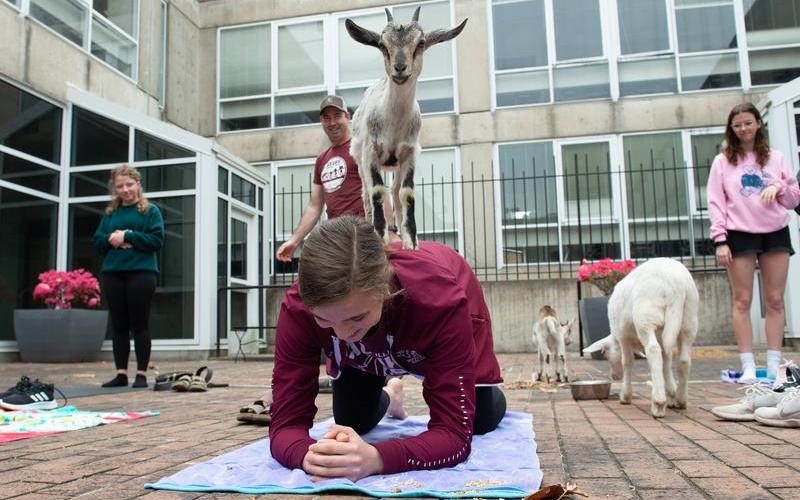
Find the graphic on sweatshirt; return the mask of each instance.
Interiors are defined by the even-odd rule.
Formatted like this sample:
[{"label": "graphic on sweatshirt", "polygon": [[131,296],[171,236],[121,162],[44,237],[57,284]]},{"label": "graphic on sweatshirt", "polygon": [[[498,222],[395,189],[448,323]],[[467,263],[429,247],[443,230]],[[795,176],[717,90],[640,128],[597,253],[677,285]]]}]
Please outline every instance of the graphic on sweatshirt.
[{"label": "graphic on sweatshirt", "polygon": [[744,172],[741,177],[741,187],[740,192],[743,196],[748,197],[759,194],[766,188],[771,177],[768,172],[763,171],[755,165],[751,164],[742,166]]}]

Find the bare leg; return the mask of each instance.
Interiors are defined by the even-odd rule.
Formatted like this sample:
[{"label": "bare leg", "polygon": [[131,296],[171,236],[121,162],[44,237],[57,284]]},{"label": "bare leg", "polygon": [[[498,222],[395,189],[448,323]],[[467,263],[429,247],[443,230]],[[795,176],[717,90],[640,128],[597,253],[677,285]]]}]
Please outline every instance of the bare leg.
[{"label": "bare leg", "polygon": [[784,301],[784,293],[787,277],[789,261],[789,252],[768,252],[759,255],[759,265],[761,269],[765,299],[766,315],[765,332],[769,349],[780,350],[783,342],[785,318]]},{"label": "bare leg", "polygon": [[750,317],[750,310],[752,299],[753,277],[755,260],[755,255],[745,255],[734,257],[728,269],[728,275],[733,297],[733,328],[738,348],[740,353],[752,352],[752,327]]},{"label": "bare leg", "polygon": [[401,379],[392,377],[382,389],[389,395],[390,401],[386,414],[394,418],[401,420],[407,418],[407,413],[403,405],[404,400],[403,383]]}]

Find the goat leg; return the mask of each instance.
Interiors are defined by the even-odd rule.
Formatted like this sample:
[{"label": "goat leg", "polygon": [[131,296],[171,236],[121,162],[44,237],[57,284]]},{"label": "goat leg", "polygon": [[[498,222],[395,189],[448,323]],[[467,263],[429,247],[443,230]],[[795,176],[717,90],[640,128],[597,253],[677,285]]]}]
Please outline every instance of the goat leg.
[{"label": "goat leg", "polygon": [[418,249],[417,231],[414,213],[415,208],[414,187],[414,180],[413,182],[414,171],[413,167],[409,167],[406,171],[402,184],[399,195],[402,212],[402,223],[401,238],[403,242],[403,248],[408,249]]},{"label": "goat leg", "polygon": [[370,170],[372,183],[372,188],[370,191],[372,206],[372,222],[377,233],[383,238],[385,242],[389,241],[388,229],[384,213],[384,200],[386,193],[386,188],[382,177],[377,166],[373,166]]}]

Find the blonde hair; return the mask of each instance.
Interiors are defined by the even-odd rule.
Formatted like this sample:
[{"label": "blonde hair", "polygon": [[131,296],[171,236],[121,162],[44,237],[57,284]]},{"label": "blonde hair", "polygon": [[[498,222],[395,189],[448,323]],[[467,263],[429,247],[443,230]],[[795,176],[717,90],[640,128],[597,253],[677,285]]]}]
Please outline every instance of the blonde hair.
[{"label": "blonde hair", "polygon": [[122,203],[120,197],[116,195],[115,188],[116,177],[121,176],[126,176],[131,178],[139,184],[139,196],[136,204],[138,212],[145,214],[150,206],[149,202],[145,196],[141,184],[141,175],[137,169],[131,166],[126,164],[111,170],[108,185],[112,199],[104,211],[108,214],[113,213]]},{"label": "blonde hair", "polygon": [[393,296],[390,281],[393,273],[383,242],[369,222],[362,218],[351,215],[345,215],[322,223],[311,232],[304,244],[299,265],[299,288],[301,299],[308,308],[334,303],[345,299],[354,291],[365,292],[383,300]]}]

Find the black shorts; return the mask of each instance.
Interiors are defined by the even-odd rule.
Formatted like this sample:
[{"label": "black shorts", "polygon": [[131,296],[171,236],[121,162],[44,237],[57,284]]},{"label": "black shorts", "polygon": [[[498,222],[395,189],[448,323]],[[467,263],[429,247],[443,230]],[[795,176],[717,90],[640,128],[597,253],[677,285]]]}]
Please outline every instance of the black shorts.
[{"label": "black shorts", "polygon": [[788,252],[790,256],[795,253],[792,247],[788,225],[782,229],[768,233],[751,233],[732,230],[728,230],[727,238],[727,242],[733,256],[752,254],[760,255],[765,252]]}]

